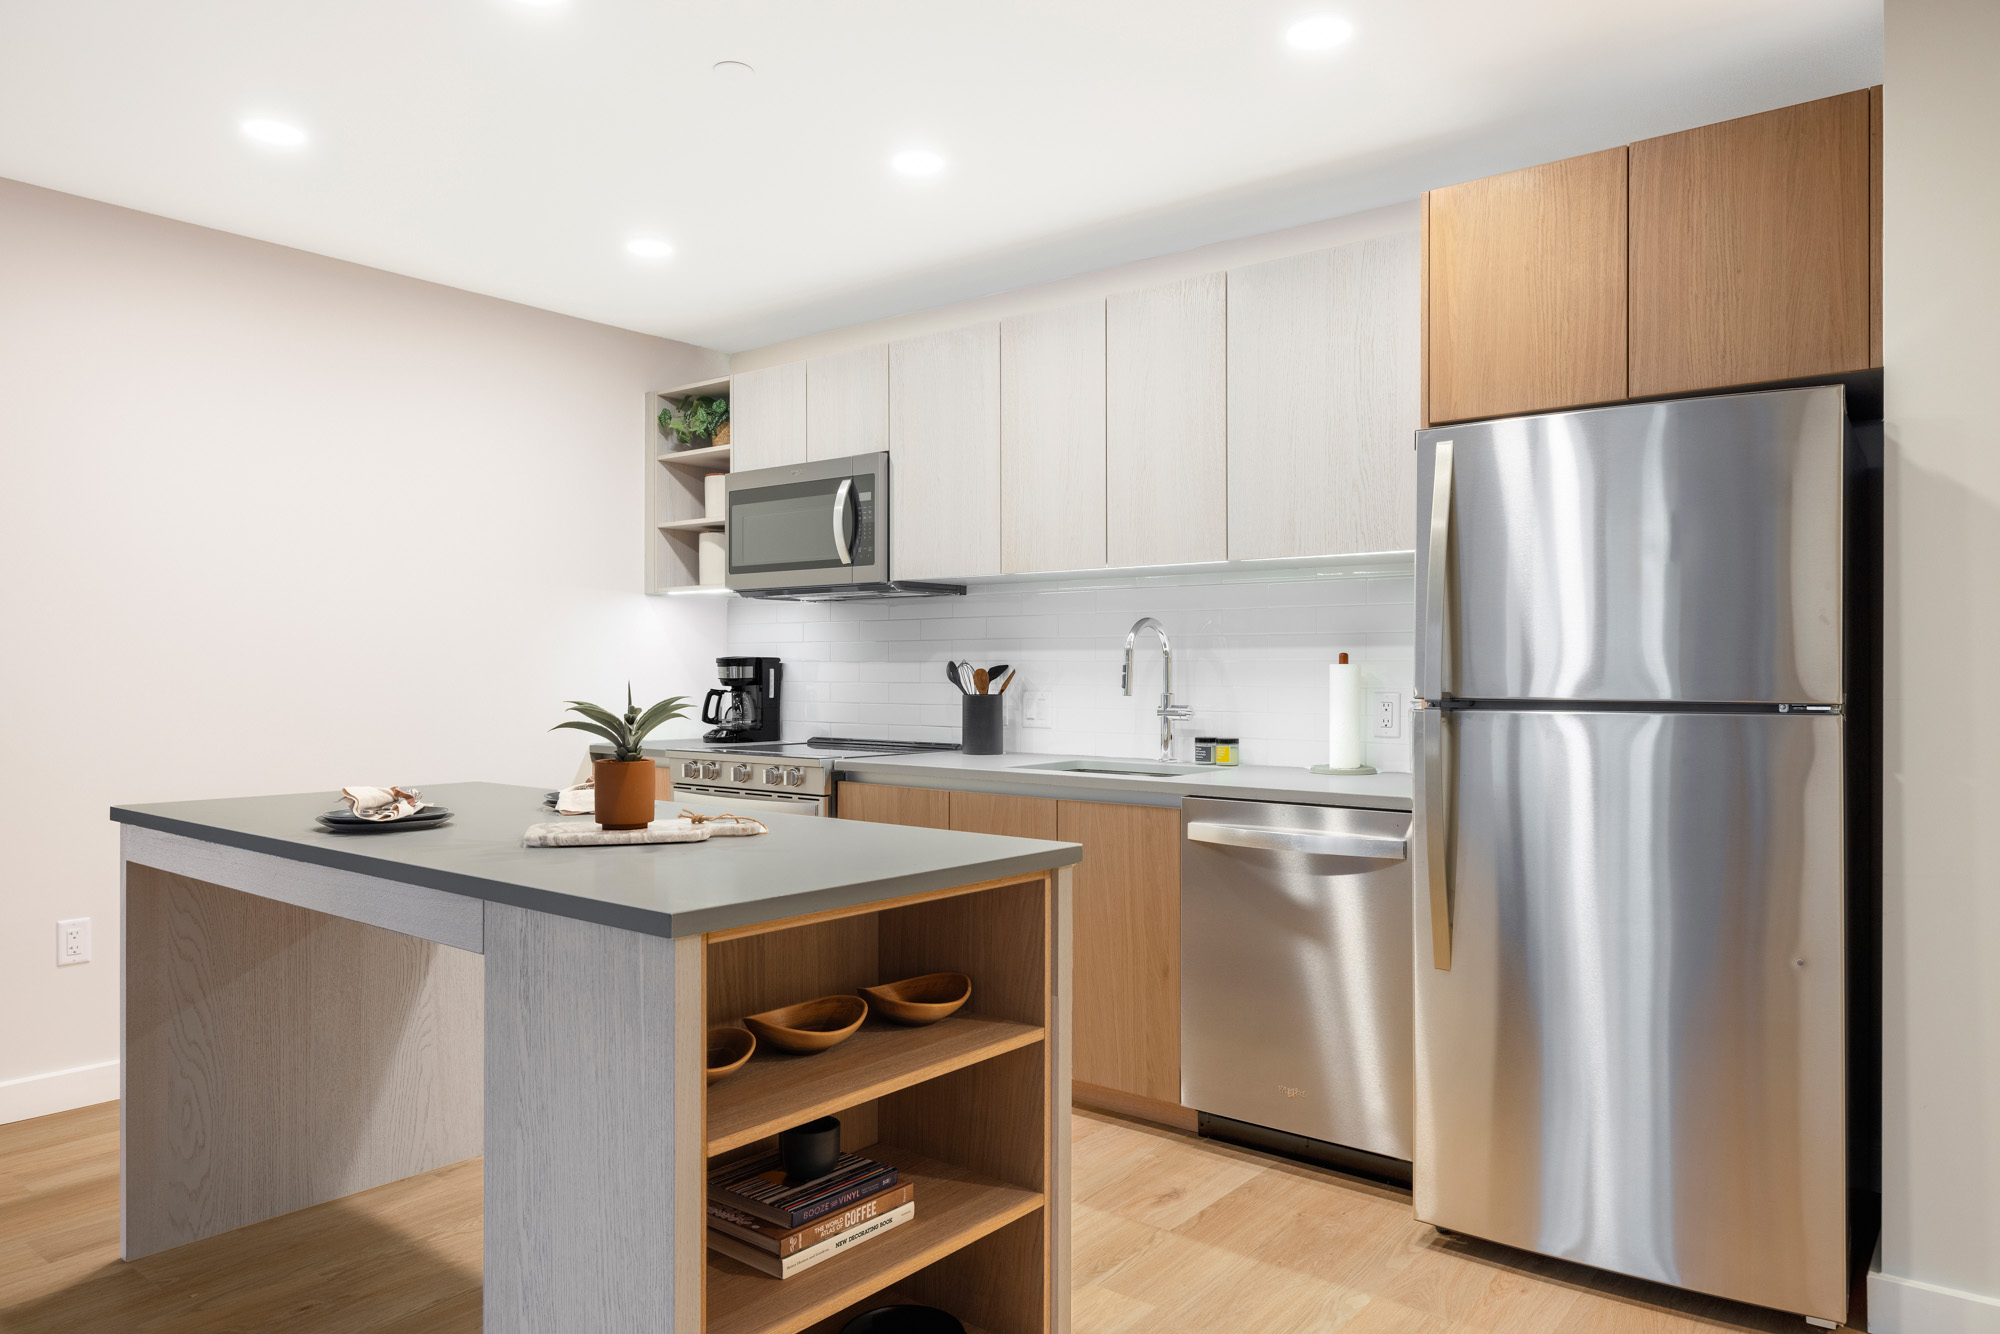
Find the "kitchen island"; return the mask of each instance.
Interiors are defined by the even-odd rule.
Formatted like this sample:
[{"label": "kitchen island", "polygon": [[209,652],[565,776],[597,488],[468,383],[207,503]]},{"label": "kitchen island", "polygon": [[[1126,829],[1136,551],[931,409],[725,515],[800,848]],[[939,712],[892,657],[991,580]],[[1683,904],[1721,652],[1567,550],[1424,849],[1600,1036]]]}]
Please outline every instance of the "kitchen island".
[{"label": "kitchen island", "polygon": [[[128,1260],[482,1154],[485,1159],[485,1316],[487,1331],[713,1330],[720,1334],[793,1334],[887,1293],[944,1306],[988,1334],[1067,1329],[1070,871],[1081,850],[1067,843],[772,815],[767,836],[648,846],[524,849],[522,831],[551,817],[535,788],[452,783],[424,789],[457,816],[443,827],[347,837],[321,832],[312,818],[337,804],[332,792],[121,807],[124,989],[121,1252]],[[915,1221],[786,1281],[706,1251],[705,1174],[711,1158],[755,1151],[784,1127],[839,1114],[846,1146],[893,1165],[917,1188]],[[873,1017],[845,1044],[810,1058],[764,1052],[712,1089],[705,1083],[705,1030],[753,1012],[885,981],[948,969],[974,977],[973,1004],[931,1028],[894,1028]]]}]

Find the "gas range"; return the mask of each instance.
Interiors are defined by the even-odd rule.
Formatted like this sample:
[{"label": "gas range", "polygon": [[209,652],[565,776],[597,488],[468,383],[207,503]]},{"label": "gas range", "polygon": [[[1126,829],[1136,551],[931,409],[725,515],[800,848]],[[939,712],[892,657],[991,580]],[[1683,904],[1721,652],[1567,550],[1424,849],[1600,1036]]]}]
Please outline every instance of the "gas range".
[{"label": "gas range", "polygon": [[932,743],[817,737],[803,742],[769,742],[738,745],[663,747],[659,755],[678,792],[705,796],[754,798],[807,814],[806,806],[817,806],[819,814],[829,814],[837,761],[848,756],[912,753],[960,749],[956,743]]}]

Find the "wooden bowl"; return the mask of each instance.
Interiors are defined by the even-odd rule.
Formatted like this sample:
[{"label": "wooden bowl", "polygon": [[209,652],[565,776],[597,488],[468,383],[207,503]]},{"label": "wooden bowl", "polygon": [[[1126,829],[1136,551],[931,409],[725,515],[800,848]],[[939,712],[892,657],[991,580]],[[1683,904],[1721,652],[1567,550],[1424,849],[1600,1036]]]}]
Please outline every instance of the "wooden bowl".
[{"label": "wooden bowl", "polygon": [[875,1011],[891,1021],[908,1026],[927,1025],[947,1017],[967,1003],[971,994],[971,979],[962,973],[940,972],[860,990]]},{"label": "wooden bowl", "polygon": [[759,1040],[786,1052],[805,1054],[823,1051],[843,1041],[856,1031],[868,1014],[868,1004],[857,995],[826,996],[746,1017],[744,1023]]},{"label": "wooden bowl", "polygon": [[710,1029],[707,1034],[706,1082],[712,1084],[741,1068],[755,1051],[757,1039],[750,1031],[728,1025]]}]

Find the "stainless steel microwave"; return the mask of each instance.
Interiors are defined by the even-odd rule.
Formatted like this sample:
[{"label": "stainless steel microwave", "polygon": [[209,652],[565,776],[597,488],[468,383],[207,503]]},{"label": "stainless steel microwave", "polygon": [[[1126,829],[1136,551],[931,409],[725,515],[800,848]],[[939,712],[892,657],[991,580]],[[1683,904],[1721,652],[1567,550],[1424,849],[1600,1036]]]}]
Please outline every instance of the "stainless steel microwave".
[{"label": "stainless steel microwave", "polygon": [[896,582],[891,579],[890,455],[879,452],[733,473],[726,479],[727,586],[747,597],[818,600],[950,595],[964,592],[961,586]]}]

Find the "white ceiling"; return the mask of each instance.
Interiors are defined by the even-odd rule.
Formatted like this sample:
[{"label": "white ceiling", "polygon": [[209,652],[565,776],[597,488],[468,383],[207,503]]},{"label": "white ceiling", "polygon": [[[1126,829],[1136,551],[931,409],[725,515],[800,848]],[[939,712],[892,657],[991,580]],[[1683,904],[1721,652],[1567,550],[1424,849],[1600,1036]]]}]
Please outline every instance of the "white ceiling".
[{"label": "white ceiling", "polygon": [[[1880,0],[680,0],[0,0],[0,175],[649,333],[735,350],[1410,197],[1423,188],[1867,85],[1881,78]],[[1327,11],[1353,20],[1354,40],[1328,56],[1300,57],[1280,40],[1293,19]],[[255,114],[296,122],[311,142],[291,153],[253,144],[236,127]],[[939,149],[951,163],[941,176],[916,182],[890,173],[887,157],[911,145]],[[671,259],[637,261],[623,247],[636,235],[670,239]],[[710,72],[717,60],[748,61],[756,75],[731,82]]]}]

